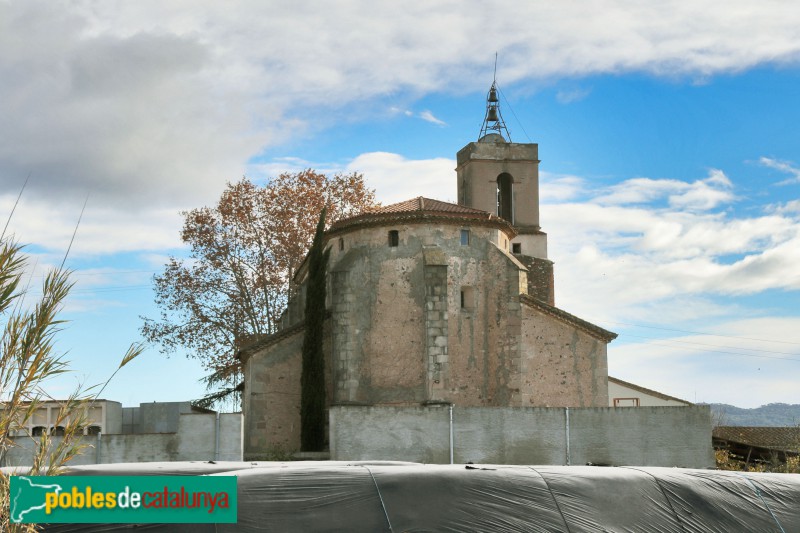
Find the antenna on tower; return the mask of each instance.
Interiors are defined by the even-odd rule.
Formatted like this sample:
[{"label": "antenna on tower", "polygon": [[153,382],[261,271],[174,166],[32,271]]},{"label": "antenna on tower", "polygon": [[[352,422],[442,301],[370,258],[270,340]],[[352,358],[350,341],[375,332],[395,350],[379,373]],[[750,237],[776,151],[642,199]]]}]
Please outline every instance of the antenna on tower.
[{"label": "antenna on tower", "polygon": [[507,142],[511,142],[510,133],[509,133],[500,111],[499,98],[499,93],[496,81],[497,59],[497,52],[495,53],[495,59],[493,83],[487,95],[487,104],[486,111],[479,136],[479,140],[491,133],[495,133],[499,135]]}]

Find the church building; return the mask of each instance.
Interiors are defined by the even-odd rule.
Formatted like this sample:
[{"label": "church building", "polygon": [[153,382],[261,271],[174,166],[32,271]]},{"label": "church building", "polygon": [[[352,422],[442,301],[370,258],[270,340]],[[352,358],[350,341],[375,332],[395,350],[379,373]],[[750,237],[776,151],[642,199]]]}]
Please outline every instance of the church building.
[{"label": "church building", "polygon": [[[547,257],[547,236],[540,228],[538,145],[511,142],[499,109],[495,84],[488,94],[486,116],[478,139],[457,152],[456,185],[458,205],[420,196],[334,223],[324,235],[329,248],[327,317],[324,332],[328,405],[407,406],[446,404],[465,407],[608,407],[607,345],[617,335],[555,306],[553,264]],[[285,311],[280,330],[239,352],[244,368],[244,454],[253,456],[274,449],[297,450],[300,442],[300,383],[305,291],[301,289]],[[301,267],[296,278],[302,285],[306,272]]]}]

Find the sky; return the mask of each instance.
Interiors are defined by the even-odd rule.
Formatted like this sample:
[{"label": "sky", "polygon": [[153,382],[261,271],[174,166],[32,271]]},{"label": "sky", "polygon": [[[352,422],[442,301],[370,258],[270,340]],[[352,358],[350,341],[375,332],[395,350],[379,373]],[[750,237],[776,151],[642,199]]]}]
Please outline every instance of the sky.
[{"label": "sky", "polygon": [[[129,344],[140,340],[141,316],[157,317],[151,282],[170,256],[187,256],[179,238],[181,211],[215,203],[227,182],[246,176],[261,184],[283,171],[361,172],[384,205],[422,195],[455,202],[455,153],[478,137],[495,68],[502,112],[513,142],[539,143],[542,225],[555,266],[556,306],[620,335],[608,348],[609,375],[694,402],[720,402],[748,408],[776,402],[800,404],[800,104],[800,10],[790,1],[539,2],[430,0],[425,2],[365,1],[86,1],[0,0],[0,216],[15,240],[25,244],[31,267],[29,299],[34,299],[44,271],[66,260],[76,283],[62,313],[67,322],[56,343],[73,372],[47,384],[48,394],[63,398],[76,387],[103,383],[112,375]],[[204,395],[200,363],[179,353],[166,357],[153,345],[110,381],[101,396],[128,404],[193,399]]]}]

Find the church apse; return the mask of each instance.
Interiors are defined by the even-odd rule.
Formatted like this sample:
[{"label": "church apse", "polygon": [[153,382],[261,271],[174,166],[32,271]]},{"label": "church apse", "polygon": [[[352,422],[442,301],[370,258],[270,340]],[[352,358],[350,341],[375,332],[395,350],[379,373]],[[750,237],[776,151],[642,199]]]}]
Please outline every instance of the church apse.
[{"label": "church apse", "polygon": [[[553,265],[547,254],[547,238],[539,222],[538,144],[512,143],[499,133],[486,132],[457,153],[456,181],[458,204],[418,197],[333,223],[325,236],[331,248],[325,343],[328,406],[411,406],[449,404],[465,407],[607,407],[607,345],[616,335],[555,307]],[[291,301],[279,332],[241,352],[245,373],[244,403],[247,453],[254,454],[275,443],[290,449],[299,442],[299,389],[300,348],[303,328],[302,301]],[[296,282],[303,285],[302,270]]]}]

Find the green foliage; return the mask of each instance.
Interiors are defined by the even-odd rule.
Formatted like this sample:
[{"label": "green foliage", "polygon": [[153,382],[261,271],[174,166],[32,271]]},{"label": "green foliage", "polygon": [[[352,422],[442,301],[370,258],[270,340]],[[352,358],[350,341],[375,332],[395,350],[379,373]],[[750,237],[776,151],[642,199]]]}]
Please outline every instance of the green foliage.
[{"label": "green foliage", "polygon": [[326,267],[331,249],[323,249],[323,242],[326,212],[324,207],[320,215],[313,242],[308,257],[308,270],[305,315],[305,328],[302,349],[301,400],[301,451],[322,451],[325,447],[325,392],[324,369],[323,334],[325,315],[326,285]]}]

